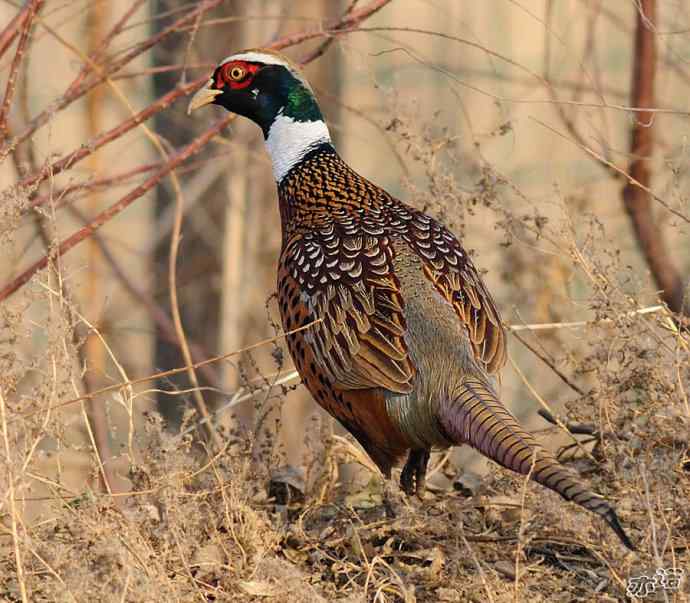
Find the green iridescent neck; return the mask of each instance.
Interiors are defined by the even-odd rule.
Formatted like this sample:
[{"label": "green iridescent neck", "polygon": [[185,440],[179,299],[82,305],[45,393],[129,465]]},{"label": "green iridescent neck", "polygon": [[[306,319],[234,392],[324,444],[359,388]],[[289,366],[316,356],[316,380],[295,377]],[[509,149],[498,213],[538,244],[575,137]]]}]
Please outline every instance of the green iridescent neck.
[{"label": "green iridescent neck", "polygon": [[298,121],[306,122],[309,121],[323,121],[323,117],[317,102],[312,92],[306,88],[299,80],[294,78],[287,96],[287,101],[283,111],[284,115]]}]

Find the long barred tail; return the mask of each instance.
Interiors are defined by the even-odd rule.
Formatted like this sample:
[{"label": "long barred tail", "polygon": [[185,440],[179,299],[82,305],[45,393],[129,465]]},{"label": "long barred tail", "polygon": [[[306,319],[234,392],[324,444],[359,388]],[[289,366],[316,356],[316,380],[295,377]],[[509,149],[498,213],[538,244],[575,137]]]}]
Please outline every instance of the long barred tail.
[{"label": "long barred tail", "polygon": [[605,499],[589,490],[581,478],[559,463],[553,455],[540,446],[533,436],[524,430],[513,415],[505,408],[488,385],[476,378],[467,377],[460,392],[454,400],[440,411],[439,421],[449,440],[458,444],[469,444],[494,461],[511,470],[526,475],[532,470],[531,478],[558,493],[567,500],[572,501],[601,516],[613,530],[628,549],[635,550],[634,546],[622,528],[614,510]]}]

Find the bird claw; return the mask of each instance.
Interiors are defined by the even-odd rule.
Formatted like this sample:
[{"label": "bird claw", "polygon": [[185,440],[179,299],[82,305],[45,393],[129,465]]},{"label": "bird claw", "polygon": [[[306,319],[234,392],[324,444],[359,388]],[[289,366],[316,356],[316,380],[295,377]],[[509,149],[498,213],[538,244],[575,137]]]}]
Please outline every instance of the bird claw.
[{"label": "bird claw", "polygon": [[268,497],[274,499],[277,506],[281,506],[300,505],[304,503],[306,490],[304,477],[301,471],[290,466],[285,466],[274,471],[268,485]]},{"label": "bird claw", "polygon": [[391,500],[388,496],[383,496],[383,504],[385,516],[387,519],[392,520],[396,519],[397,515]]},{"label": "bird claw", "polygon": [[421,500],[423,500],[426,487],[425,483],[426,479],[426,472],[430,454],[429,450],[423,449],[411,450],[408,456],[408,459],[402,471],[400,479],[400,488],[409,496],[415,495]]}]

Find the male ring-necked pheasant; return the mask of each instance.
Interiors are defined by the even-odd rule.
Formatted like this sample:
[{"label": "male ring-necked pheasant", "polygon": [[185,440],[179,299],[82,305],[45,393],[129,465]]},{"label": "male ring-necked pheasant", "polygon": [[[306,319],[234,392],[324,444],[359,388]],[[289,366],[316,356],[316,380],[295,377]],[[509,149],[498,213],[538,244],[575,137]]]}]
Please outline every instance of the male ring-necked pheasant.
[{"label": "male ring-necked pheasant", "polygon": [[352,170],[336,153],[313,91],[298,68],[284,56],[268,50],[249,50],[225,58],[190,102],[189,112],[211,102],[250,119],[262,128],[277,185],[282,226],[282,247],[278,271],[278,300],[285,332],[318,321],[311,327],[287,336],[288,347],[302,380],[316,400],[354,435],[387,478],[392,467],[409,454],[399,482],[405,493],[422,495],[430,448],[469,444],[501,465],[531,478],[604,518],[626,546],[633,548],[609,502],[591,491],[578,476],[563,466],[528,433],[498,399],[488,375],[501,368],[505,360],[505,336],[495,304],[468,256],[454,235],[431,217],[403,203]]}]

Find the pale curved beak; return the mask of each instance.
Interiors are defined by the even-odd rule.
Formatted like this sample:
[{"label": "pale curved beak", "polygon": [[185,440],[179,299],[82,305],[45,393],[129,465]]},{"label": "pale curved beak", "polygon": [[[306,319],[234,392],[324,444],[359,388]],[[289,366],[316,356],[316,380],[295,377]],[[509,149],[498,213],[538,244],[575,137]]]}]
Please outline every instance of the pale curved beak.
[{"label": "pale curved beak", "polygon": [[217,96],[223,93],[223,90],[212,89],[213,80],[209,79],[206,85],[197,91],[192,98],[187,109],[187,114],[190,115],[192,111],[198,108],[212,103]]}]

